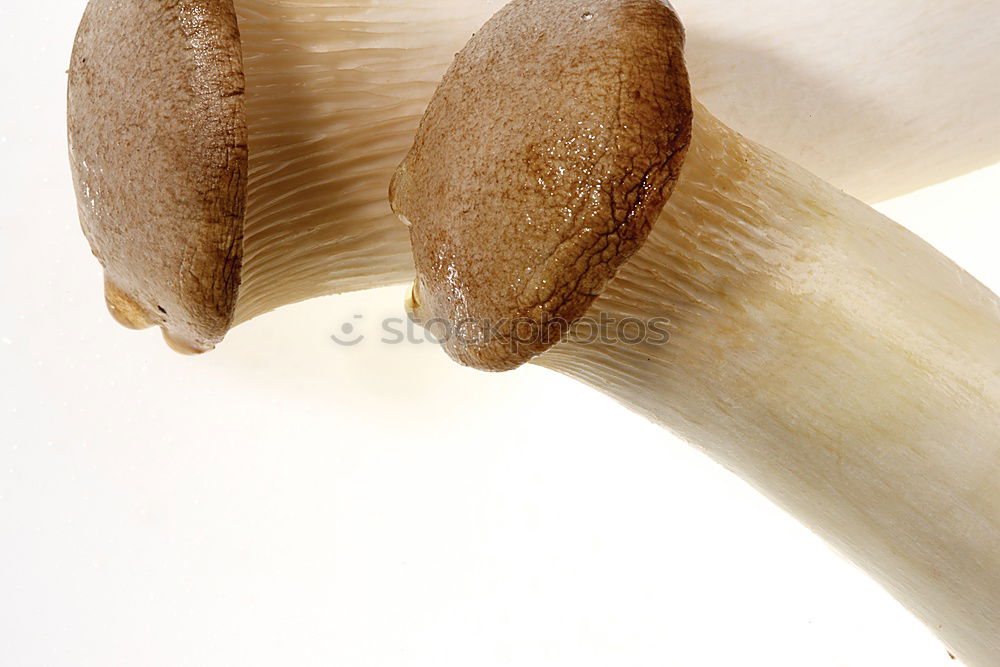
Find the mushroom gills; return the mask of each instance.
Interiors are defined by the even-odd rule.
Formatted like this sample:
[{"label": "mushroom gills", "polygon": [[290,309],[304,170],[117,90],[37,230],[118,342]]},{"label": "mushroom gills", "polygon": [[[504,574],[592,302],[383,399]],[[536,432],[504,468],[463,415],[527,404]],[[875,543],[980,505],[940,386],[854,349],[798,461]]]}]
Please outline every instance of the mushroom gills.
[{"label": "mushroom gills", "polygon": [[249,162],[242,279],[234,317],[234,325],[281,306],[318,296],[405,282],[413,276],[410,242],[389,207],[385,193],[392,173],[409,146],[425,106],[455,53],[500,4],[491,2],[456,3],[448,1],[353,3],[327,1],[307,4],[256,0],[236,0],[246,76],[246,110],[249,133]]}]

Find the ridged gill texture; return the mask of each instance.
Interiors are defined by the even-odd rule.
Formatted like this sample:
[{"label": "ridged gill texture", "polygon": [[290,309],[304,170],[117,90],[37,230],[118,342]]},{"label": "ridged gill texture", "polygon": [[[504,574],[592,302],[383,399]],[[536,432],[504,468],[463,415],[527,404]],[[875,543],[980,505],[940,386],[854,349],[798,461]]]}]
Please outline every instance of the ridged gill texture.
[{"label": "ridged gill texture", "polygon": [[383,1],[345,1],[236,0],[246,74],[246,106],[249,131],[249,177],[244,242],[244,266],[235,320],[241,322],[285,304],[323,295],[402,282],[413,277],[412,261],[407,231],[389,209],[387,193],[390,176],[409,148],[425,106],[455,53],[502,3],[478,1],[466,4],[437,0],[417,2]]},{"label": "ridged gill texture", "polygon": [[780,157],[743,139],[698,107],[690,151],[675,190],[645,246],[621,270],[587,315],[596,320],[602,312],[615,320],[667,318],[670,341],[634,344],[566,342],[539,358],[538,363],[587,382],[699,446],[809,525],[869,572],[941,636],[959,658],[974,666],[1000,663],[1000,302],[994,294],[913,234]]}]

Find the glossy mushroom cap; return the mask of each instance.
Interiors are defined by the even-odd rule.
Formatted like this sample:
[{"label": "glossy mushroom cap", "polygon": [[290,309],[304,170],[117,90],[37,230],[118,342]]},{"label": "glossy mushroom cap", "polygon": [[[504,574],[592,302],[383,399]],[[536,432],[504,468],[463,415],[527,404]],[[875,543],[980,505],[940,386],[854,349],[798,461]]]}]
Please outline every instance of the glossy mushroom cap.
[{"label": "glossy mushroom cap", "polygon": [[692,102],[683,55],[683,27],[670,6],[659,0],[514,0],[490,20],[457,56],[426,111],[412,149],[394,176],[390,194],[394,211],[410,225],[417,275],[413,293],[413,313],[418,322],[446,324],[444,348],[458,362],[484,370],[499,371],[517,367],[557,342],[585,312],[619,268],[642,246],[678,177],[691,134]]},{"label": "glossy mushroom cap", "polygon": [[133,328],[160,325],[173,348],[188,352],[206,351],[220,341],[231,324],[240,280],[248,160],[242,56],[236,17],[231,0],[204,0],[129,2],[118,0],[90,0],[77,34],[69,72],[68,115],[70,156],[82,226],[94,253],[105,269],[107,304],[118,321]]}]

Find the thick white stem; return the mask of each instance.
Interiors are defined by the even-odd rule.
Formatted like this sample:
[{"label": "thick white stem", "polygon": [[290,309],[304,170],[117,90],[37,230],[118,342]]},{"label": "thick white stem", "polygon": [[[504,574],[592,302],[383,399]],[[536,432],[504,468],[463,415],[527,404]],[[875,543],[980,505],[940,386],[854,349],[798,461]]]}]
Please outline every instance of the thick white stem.
[{"label": "thick white stem", "polygon": [[692,145],[679,182],[647,244],[618,274],[591,310],[617,319],[667,317],[672,338],[665,344],[564,343],[542,356],[539,363],[585,381],[694,443],[806,523],[870,573],[943,638],[954,653],[972,665],[1000,665],[1000,301],[990,291],[908,231],[780,157],[743,139],[698,107]]},{"label": "thick white stem", "polygon": [[821,0],[733,2],[726,0],[672,0],[687,29],[686,58],[695,95],[725,123],[866,202],[887,199],[1000,161],[1000,60],[992,55],[1000,51],[1000,4],[993,0],[846,0],[831,2]]}]

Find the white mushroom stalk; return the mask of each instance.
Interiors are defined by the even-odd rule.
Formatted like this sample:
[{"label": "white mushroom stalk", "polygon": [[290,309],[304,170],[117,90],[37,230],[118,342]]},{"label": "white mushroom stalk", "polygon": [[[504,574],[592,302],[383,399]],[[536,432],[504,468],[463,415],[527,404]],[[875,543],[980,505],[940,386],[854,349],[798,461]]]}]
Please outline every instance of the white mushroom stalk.
[{"label": "white mushroom stalk", "polygon": [[[232,326],[285,304],[318,296],[404,281],[413,276],[408,241],[384,200],[390,174],[410,145],[421,113],[455,52],[503,4],[502,0],[387,0],[360,3],[343,0],[190,0],[139,7],[107,0],[92,0],[82,23],[70,72],[70,136],[84,228],[107,272],[107,303],[118,320],[130,327],[160,326],[174,348],[192,353],[212,349]],[[1000,61],[982,56],[1000,48],[991,3],[890,2],[801,3],[790,13],[780,0],[737,6],[727,0],[680,0],[691,35],[689,57],[698,94],[729,123],[853,193],[874,200],[962,173],[1000,158],[1000,115],[994,112],[1000,93]],[[227,116],[242,121],[192,138],[192,129],[217,118],[220,96]],[[226,206],[201,201],[207,191],[225,193]],[[222,33],[204,19],[230,16]],[[209,155],[229,156],[221,167]],[[207,51],[225,58],[192,57]]]},{"label": "white mushroom stalk", "polygon": [[[658,0],[619,0],[591,12],[585,0],[515,0],[484,27],[460,54],[431,102],[411,150],[394,178],[393,207],[410,225],[418,274],[410,307],[417,321],[451,323],[445,349],[455,360],[485,370],[505,370],[530,360],[584,381],[680,435],[753,484],[864,568],[925,623],[967,664],[988,667],[1000,663],[1000,299],[910,232],[787,160],[735,133],[687,96],[681,51],[683,38],[672,12]],[[641,324],[649,336],[624,341],[621,323]],[[476,96],[499,101],[485,107]]]},{"label": "white mushroom stalk", "polygon": [[537,359],[537,363],[584,381],[699,447],[809,526],[875,578],[931,628],[965,664],[987,667],[1000,663],[1000,302],[989,290],[908,231],[771,152],[745,141],[698,107],[691,145],[680,180],[646,244],[613,279],[587,315],[598,322],[604,313],[614,321],[667,319],[668,344],[562,343]]},{"label": "white mushroom stalk", "polygon": [[695,94],[724,123],[866,202],[878,202],[1000,161],[1000,59],[991,56],[1000,50],[1000,31],[985,27],[997,25],[999,6],[991,0],[944,2],[933,0],[845,0],[830,3],[821,0],[732,2],[728,0],[673,0],[688,34],[686,54]]}]

